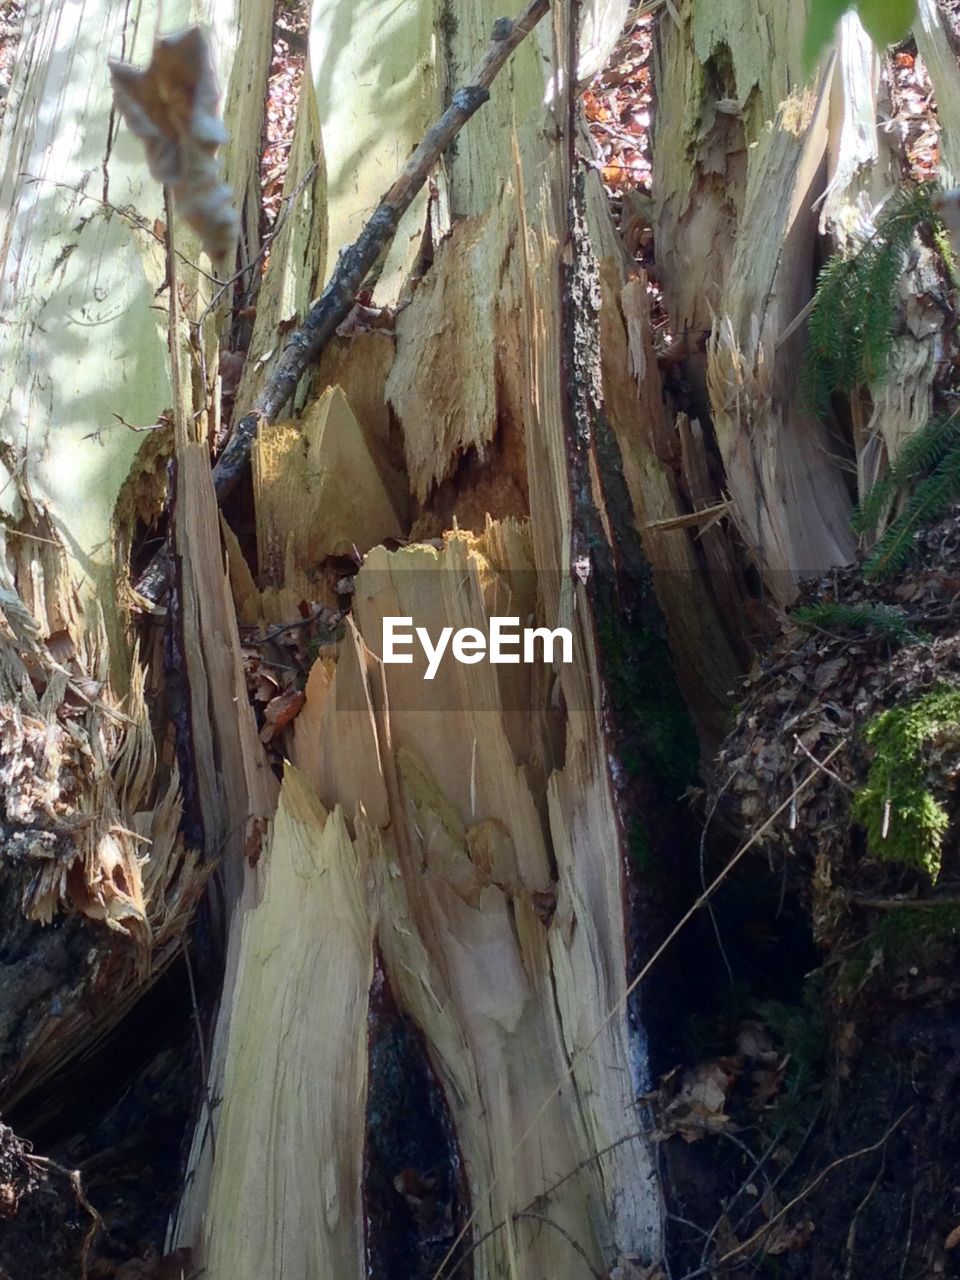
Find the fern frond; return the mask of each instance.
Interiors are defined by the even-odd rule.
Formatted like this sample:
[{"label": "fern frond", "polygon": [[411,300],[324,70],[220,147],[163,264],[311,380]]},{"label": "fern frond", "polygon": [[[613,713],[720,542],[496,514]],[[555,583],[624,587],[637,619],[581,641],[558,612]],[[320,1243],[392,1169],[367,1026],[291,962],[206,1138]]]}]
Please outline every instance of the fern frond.
[{"label": "fern frond", "polygon": [[856,533],[867,533],[876,528],[885,510],[898,492],[937,466],[946,455],[960,446],[960,410],[951,415],[933,419],[906,441],[897,457],[884,475],[869,491],[851,516],[851,526]]},{"label": "fern frond", "polygon": [[918,483],[904,511],[890,526],[869,555],[864,565],[864,575],[873,578],[885,578],[896,572],[906,564],[912,552],[914,535],[921,526],[943,515],[960,494],[960,448],[955,448],[942,457],[932,473]]},{"label": "fern frond", "polygon": [[850,257],[834,256],[824,266],[819,275],[808,325],[808,346],[802,382],[808,400],[819,413],[826,412],[831,395],[838,391],[850,393],[858,386],[880,382],[886,374],[892,343],[892,322],[896,290],[906,252],[919,222],[934,220],[930,196],[933,188],[927,184],[900,193],[878,219],[873,235]]},{"label": "fern frond", "polygon": [[889,605],[854,605],[837,602],[826,602],[820,604],[799,607],[792,612],[791,619],[802,627],[845,632],[873,632],[897,643],[920,643],[925,637],[911,628],[899,610]]}]

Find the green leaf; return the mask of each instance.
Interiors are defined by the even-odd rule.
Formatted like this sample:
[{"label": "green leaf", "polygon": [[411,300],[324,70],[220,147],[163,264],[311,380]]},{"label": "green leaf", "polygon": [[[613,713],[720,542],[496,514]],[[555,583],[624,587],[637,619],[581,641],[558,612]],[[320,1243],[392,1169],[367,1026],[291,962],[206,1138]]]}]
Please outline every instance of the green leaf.
[{"label": "green leaf", "polygon": [[851,0],[810,0],[804,46],[804,64],[807,75],[812,72],[824,48],[833,41],[836,24],[842,16],[851,6]]},{"label": "green leaf", "polygon": [[848,9],[856,7],[862,24],[879,50],[903,40],[913,23],[916,13],[916,0],[810,0],[804,50],[805,73],[811,73],[824,49],[833,40],[836,24]]},{"label": "green leaf", "polygon": [[857,0],[858,13],[862,24],[879,50],[883,50],[888,46],[899,42],[906,36],[914,21],[916,13],[916,0]]}]

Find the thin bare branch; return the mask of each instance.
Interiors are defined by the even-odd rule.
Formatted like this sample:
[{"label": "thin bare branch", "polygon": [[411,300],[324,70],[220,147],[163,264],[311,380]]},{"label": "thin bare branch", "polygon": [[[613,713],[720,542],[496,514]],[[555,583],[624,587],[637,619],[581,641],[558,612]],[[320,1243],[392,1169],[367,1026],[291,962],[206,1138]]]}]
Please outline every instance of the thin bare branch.
[{"label": "thin bare branch", "polygon": [[855,892],[851,892],[844,895],[847,901],[861,907],[882,910],[894,910],[903,908],[932,910],[943,906],[960,904],[960,896],[943,894],[925,898],[904,896],[900,897],[879,897]]},{"label": "thin bare branch", "polygon": [[300,194],[317,173],[318,163],[313,161],[293,191],[282,199],[280,212],[273,226],[265,236],[259,252],[251,259],[243,264],[230,276],[222,281],[192,328],[196,330],[201,328],[207,316],[214,311],[228,288],[264,259],[292,212]]},{"label": "thin bare branch", "polygon": [[[718,1267],[728,1262],[741,1254],[764,1237],[776,1223],[783,1219],[789,1212],[804,1200],[838,1167],[882,1149],[891,1136],[913,1110],[912,1106],[906,1109],[877,1142],[849,1153],[836,1159],[829,1164],[794,1197],[746,1240],[724,1254],[712,1265]],[[684,1279],[692,1280],[692,1276]]]},{"label": "thin bare branch", "polygon": [[104,1225],[100,1214],[89,1201],[84,1191],[79,1170],[67,1168],[48,1157],[39,1156],[27,1151],[22,1151],[22,1159],[35,1167],[55,1171],[69,1181],[78,1203],[90,1216],[91,1222],[85,1235],[81,1249],[81,1280],[85,1280],[89,1272],[89,1253],[96,1234]]},{"label": "thin bare branch", "polygon": [[[165,239],[137,215],[108,201],[80,190],[76,185],[34,175],[26,171],[21,171],[18,176],[22,177],[29,183],[44,183],[54,187],[70,191],[80,200],[90,201],[126,220],[135,228],[165,248]],[[203,270],[194,262],[175,249],[174,255],[183,263],[214,284],[220,283],[217,277]]]},{"label": "thin bare branch", "polygon": [[451,104],[422,140],[352,246],[342,251],[331,279],[299,329],[291,334],[280,360],[255,401],[254,408],[239,421],[214,470],[214,484],[221,503],[244,473],[260,421],[271,423],[295,391],[304,370],[319,357],[340,323],[346,318],[365,279],[387,245],[392,241],[401,219],[439,159],[470,118],[489,99],[489,87],[511,53],[549,10],[549,0],[531,0],[516,21],[501,20],[496,24],[492,41],[469,84],[455,91]]},{"label": "thin bare branch", "polygon": [[564,1227],[545,1215],[531,1211],[523,1211],[513,1215],[514,1221],[521,1220],[531,1220],[539,1222],[551,1227],[562,1235],[583,1260],[590,1273],[598,1280],[604,1280],[603,1275],[591,1263],[588,1256],[581,1245],[576,1241]]},{"label": "thin bare branch", "polygon": [[849,793],[853,793],[853,788],[839,776],[836,772],[825,767],[821,761],[806,747],[799,735],[794,735],[796,744],[812,763],[828,777],[837,783],[845,790]]},{"label": "thin bare branch", "polygon": [[[612,1151],[630,1142],[648,1136],[653,1131],[647,1127],[624,1135],[587,1156],[542,1192],[513,1218],[527,1216],[539,1206],[544,1205],[555,1192],[568,1181],[590,1165],[597,1162]],[[459,1257],[448,1274],[448,1280],[452,1280],[459,1273],[473,1253],[487,1240],[505,1227],[508,1220],[504,1218],[471,1242]]]}]

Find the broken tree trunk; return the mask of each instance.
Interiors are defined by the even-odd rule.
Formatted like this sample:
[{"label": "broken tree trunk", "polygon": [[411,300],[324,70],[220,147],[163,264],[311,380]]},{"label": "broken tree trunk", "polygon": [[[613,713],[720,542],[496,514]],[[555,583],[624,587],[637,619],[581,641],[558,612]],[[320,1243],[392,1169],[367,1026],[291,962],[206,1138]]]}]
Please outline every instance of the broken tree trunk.
[{"label": "broken tree trunk", "polygon": [[711,417],[735,526],[775,603],[790,601],[799,577],[848,561],[854,548],[848,525],[851,501],[831,452],[827,432],[804,405],[797,378],[802,356],[802,331],[786,332],[812,296],[816,221],[813,203],[826,184],[830,75],[812,83],[801,73],[804,7],[757,3],[746,16],[732,3],[709,6],[690,0],[678,7],[678,20],[660,23],[656,76],[660,106],[655,143],[655,233],[666,306],[687,353],[698,415]]},{"label": "broken tree trunk", "polygon": [[[197,385],[200,406],[216,405],[199,370],[206,335],[183,361],[186,386],[175,391],[167,356],[163,197],[146,172],[139,143],[115,126],[106,52],[147,62],[154,31],[103,5],[78,17],[55,5],[26,14],[0,141],[0,201],[8,215],[0,255],[5,326],[0,391],[2,493],[0,531],[2,771],[0,885],[5,939],[0,996],[0,1107],[41,1122],[55,1112],[60,1136],[81,1130],[89,1119],[69,1120],[90,1080],[82,1074],[94,1062],[100,1087],[125,1090],[130,1048],[123,1020],[178,966],[194,910],[208,888],[214,901],[228,901],[251,821],[272,811],[271,788],[243,685],[233,608],[228,596],[205,442],[181,441],[177,522],[191,558],[176,587],[179,613],[136,628],[129,574],[130,547],[157,518],[167,499],[166,465],[173,451],[171,408]],[[217,14],[231,38],[219,47],[248,65],[234,95],[238,117],[259,116],[271,27],[250,13],[238,38],[240,11]],[[199,317],[211,293],[211,279],[189,265],[200,257],[196,240],[183,236],[180,297],[189,316]],[[242,181],[254,176],[236,150],[232,170]],[[173,1019],[189,1013],[189,993],[175,984],[180,1001]]]},{"label": "broken tree trunk", "polygon": [[[800,581],[852,560],[856,543],[848,525],[853,505],[929,416],[945,317],[932,307],[905,309],[897,316],[889,376],[853,405],[853,427],[820,422],[801,381],[807,317],[815,286],[818,255],[834,246],[856,248],[873,234],[873,216],[898,186],[901,161],[894,136],[878,127],[879,58],[853,12],[839,23],[837,44],[816,74],[806,77],[802,68],[803,7],[759,4],[750,7],[685,0],[660,17],[656,30],[653,220],[657,277],[674,338],[661,375],[650,338],[649,300],[634,280],[617,290],[614,272],[609,295],[619,306],[604,311],[608,408],[624,456],[625,474],[666,619],[678,676],[707,748],[723,732],[734,682],[759,637],[777,632],[777,612],[794,599]],[[952,182],[955,71],[942,13],[926,3],[919,9],[917,33],[944,105],[944,182]],[[923,296],[929,252],[919,242],[910,291]],[[640,377],[641,431],[626,426],[636,399],[628,373]],[[624,330],[610,322],[619,309]]]},{"label": "broken tree trunk", "polygon": [[[253,454],[258,563],[216,516],[208,443],[219,436],[216,343],[222,313],[191,236],[179,233],[174,299],[165,281],[163,208],[128,131],[114,127],[102,49],[143,67],[154,31],[112,13],[70,28],[56,9],[29,19],[4,128],[4,198],[14,212],[4,250],[5,303],[16,336],[4,372],[8,620],[11,630],[11,703],[40,723],[75,725],[90,759],[81,848],[45,818],[32,858],[47,858],[49,838],[68,841],[47,907],[133,920],[124,969],[104,968],[105,941],[95,936],[82,992],[68,993],[92,1029],[39,1019],[62,1074],[180,945],[190,907],[216,865],[218,919],[226,929],[226,973],[204,1107],[172,1244],[189,1245],[206,1274],[286,1275],[294,1257],[308,1274],[362,1275],[380,1221],[408,1214],[422,1273],[468,1253],[475,1276],[602,1273],[623,1256],[653,1260],[660,1250],[660,1195],[636,1100],[648,1081],[643,1039],[627,1020],[622,838],[610,762],[594,612],[600,595],[612,609],[622,534],[606,486],[618,469],[591,436],[598,411],[591,232],[610,249],[606,211],[573,180],[570,12],[556,11],[522,46],[403,223],[378,274],[373,302],[402,309],[393,332],[341,338],[292,406],[303,414],[264,430]],[[427,5],[391,32],[352,5],[317,3],[288,186],[292,214],[271,249],[239,404],[252,401],[282,347],[282,333],[330,272],[327,258],[357,237],[371,205],[489,39],[499,14],[491,3],[442,23]],[[339,654],[321,648],[308,678],[277,809],[244,687],[236,614],[262,629],[296,620],[301,601],[325,602],[324,559],[359,552],[365,559]],[[410,613],[422,627],[486,626],[494,613],[572,631],[574,659],[525,669],[463,666],[429,684],[414,669],[382,665],[382,617]],[[214,15],[244,261],[258,252],[252,163],[270,36],[261,16],[244,7]],[[174,548],[165,644],[135,645],[127,576],[129,549],[172,497]],[[409,1131],[389,1147],[405,1103],[388,1091],[383,1048],[404,1027],[407,1078],[420,1078],[436,1132],[433,1167],[412,1156]],[[584,72],[613,44],[627,5],[584,4]],[[377,145],[359,145],[343,122],[361,119]],[[141,689],[163,691],[149,728]],[[378,1177],[390,1202],[373,1209],[370,1186]],[[14,1078],[34,1063],[16,1046]],[[96,890],[82,895],[74,862]],[[71,146],[79,120],[87,152]]]},{"label": "broken tree trunk", "polygon": [[[660,698],[673,676],[654,660],[662,626],[647,589],[651,572],[681,685],[707,745],[721,734],[732,682],[756,633],[750,575],[778,605],[792,598],[799,574],[849,559],[849,491],[824,431],[796,396],[797,320],[811,296],[816,216],[810,201],[836,175],[828,218],[838,225],[872,155],[849,150],[871,130],[873,56],[848,18],[836,72],[799,89],[800,13],[760,1],[742,22],[730,4],[676,3],[662,23],[656,231],[665,299],[689,358],[692,393],[678,413],[664,407],[644,278],[627,270],[596,178],[577,164],[570,23],[580,10],[583,75],[614,42],[627,5],[596,2],[555,10],[519,48],[402,222],[369,286],[378,331],[349,323],[252,450],[253,537],[217,518],[209,442],[220,437],[217,343],[228,321],[190,238],[181,235],[173,363],[168,361],[163,209],[132,137],[114,129],[103,49],[145,65],[154,32],[105,9],[71,26],[61,5],[30,16],[3,127],[3,304],[13,338],[0,376],[4,421],[2,700],[8,707],[3,760],[21,808],[4,810],[4,919],[33,914],[23,954],[47,945],[58,986],[8,1004],[0,1108],[71,1067],[171,961],[213,866],[226,969],[203,1106],[170,1246],[189,1247],[207,1276],[362,1275],[371,1258],[419,1278],[467,1264],[481,1277],[606,1274],[620,1257],[656,1260],[661,1248],[660,1190],[637,1099],[649,1081],[642,1029],[626,1010],[623,772],[613,758],[608,673],[635,671],[626,696],[645,729],[640,816],[655,777],[686,785],[672,764],[684,727]],[[445,17],[423,3],[383,16],[342,0],[316,0],[287,185],[289,216],[270,248],[236,409],[252,406],[332,267],[488,41],[499,15],[491,2]],[[272,32],[260,6],[212,10],[245,263],[261,250],[255,157]],[[437,675],[384,662],[383,618],[409,617],[432,634],[505,616],[572,632],[573,660],[520,668],[444,664]],[[326,634],[310,650],[298,718],[268,758],[246,694],[243,657],[348,596],[353,606],[338,645]],[[164,657],[147,620],[135,645],[129,550],[173,498],[174,555]],[[921,353],[910,395],[925,405],[929,352]],[[67,909],[67,928],[41,935],[39,922]],[[931,50],[944,38],[925,9]]]},{"label": "broken tree trunk", "polygon": [[[216,654],[209,621],[189,618],[191,678],[202,679],[201,664],[215,668],[209,707],[194,703],[195,726],[204,733],[193,764],[207,760],[198,776],[179,774],[169,719],[148,716],[147,699],[164,674],[158,662],[152,674],[132,626],[127,561],[138,523],[149,525],[163,505],[173,392],[166,360],[162,294],[165,271],[160,192],[146,175],[136,142],[116,132],[104,50],[147,59],[152,33],[130,27],[106,5],[77,20],[56,5],[26,16],[15,75],[3,122],[0,200],[9,215],[2,247],[2,302],[6,324],[0,388],[3,422],[0,556],[3,598],[4,833],[5,909],[13,916],[18,906],[39,927],[20,931],[17,960],[29,972],[34,947],[47,953],[47,980],[26,985],[26,1016],[13,1019],[21,1002],[17,964],[6,971],[5,1012],[16,1033],[5,1040],[0,1105],[5,1109],[88,1052],[177,955],[192,911],[207,882],[193,830],[183,824],[184,790],[203,797],[208,858],[234,849],[224,865],[238,862],[247,816],[268,808],[267,788],[257,781],[256,741],[238,721],[235,675],[222,659],[236,644],[223,620]],[[224,577],[215,535],[205,541],[195,526],[196,571],[213,583]],[[182,281],[188,309],[199,315],[209,282],[190,269]],[[242,48],[269,50],[269,27],[248,23]],[[66,912],[73,917],[61,933],[38,932]],[[185,241],[187,256],[197,257],[196,242]]]},{"label": "broken tree trunk", "polygon": [[[569,241],[568,96],[548,89],[568,39],[563,13],[522,46],[439,174],[433,201],[412,209],[395,245],[426,244],[434,263],[412,291],[409,260],[380,278],[378,300],[410,299],[396,322],[395,350],[372,362],[376,334],[341,341],[329,352],[301,421],[263,429],[253,452],[260,568],[270,579],[259,591],[231,543],[231,573],[243,617],[277,624],[299,599],[320,599],[322,559],[353,548],[366,558],[356,579],[352,617],[337,660],[317,658],[292,739],[278,814],[233,923],[228,978],[213,1054],[211,1091],[224,1105],[199,1127],[174,1242],[191,1245],[213,1277],[249,1268],[279,1277],[281,1258],[311,1275],[360,1274],[380,1228],[368,1200],[363,1235],[365,1152],[384,1148],[383,1081],[370,997],[374,957],[400,1017],[414,1024],[448,1135],[439,1155],[451,1168],[389,1166],[388,1179],[421,1183],[417,1257],[408,1274],[427,1275],[469,1247],[474,1275],[590,1274],[625,1256],[656,1258],[660,1245],[659,1192],[635,1099],[647,1076],[643,1050],[628,1030],[620,836],[606,746],[587,554],[576,577],[571,559],[582,519],[597,519],[589,479],[572,506],[568,481],[576,448],[564,390],[578,335],[563,325],[562,248]],[[445,626],[486,628],[495,613],[573,631],[573,663],[534,669],[449,666],[428,684],[418,668],[383,664],[383,618],[411,616],[434,636]],[[430,64],[437,33],[427,23],[406,28],[405,65],[433,67],[417,81],[428,107],[403,89],[404,112],[382,97],[368,126],[380,137],[437,112],[451,68],[475,59],[498,15],[486,5],[442,31],[446,63]],[[318,116],[321,134],[368,91],[358,69],[382,46],[382,33],[362,27],[339,53],[336,111],[319,65],[305,88],[300,121]],[[252,351],[268,368],[279,314],[272,306],[258,312]],[[364,211],[330,189],[330,224],[355,237]],[[293,282],[306,268],[278,242],[263,287],[270,301],[272,272]],[[358,153],[356,183],[383,183],[382,160]],[[332,6],[319,6],[312,43],[330,40]],[[401,450],[383,432],[388,404],[399,428]],[[376,545],[400,530],[411,542],[392,552]],[[329,168],[344,137],[335,131],[324,151]],[[436,1222],[422,1222],[432,1197]],[[426,1122],[412,1107],[408,1127]]]}]

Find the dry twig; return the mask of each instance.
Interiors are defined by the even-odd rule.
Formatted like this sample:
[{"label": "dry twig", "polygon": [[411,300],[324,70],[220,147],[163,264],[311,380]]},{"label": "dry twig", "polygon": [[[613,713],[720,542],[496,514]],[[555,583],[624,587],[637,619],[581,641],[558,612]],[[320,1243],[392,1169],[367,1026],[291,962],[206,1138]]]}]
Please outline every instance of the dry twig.
[{"label": "dry twig", "polygon": [[588,1256],[583,1248],[566,1229],[552,1219],[541,1213],[526,1210],[513,1214],[514,1221],[521,1220],[533,1220],[549,1226],[561,1234],[582,1259],[590,1272],[598,1280],[603,1280],[603,1276],[591,1263]]},{"label": "dry twig", "polygon": [[806,747],[799,735],[794,734],[795,743],[811,762],[827,776],[849,793],[853,793],[853,788],[839,776],[836,772],[825,767],[821,761]]},{"label": "dry twig", "polygon": [[[777,1222],[781,1220],[794,1208],[804,1200],[837,1168],[852,1161],[882,1149],[895,1131],[913,1110],[912,1106],[904,1111],[877,1142],[837,1158],[828,1165],[800,1192],[747,1239],[725,1253],[713,1263],[712,1267],[718,1267],[737,1257],[763,1238]],[[683,1280],[693,1280],[694,1276],[708,1273],[711,1267],[692,1273]]]},{"label": "dry twig", "polygon": [[48,1157],[38,1156],[30,1152],[23,1151],[22,1159],[38,1168],[55,1171],[67,1179],[70,1183],[79,1205],[90,1215],[91,1221],[83,1242],[81,1252],[81,1280],[86,1280],[89,1269],[89,1252],[96,1234],[104,1225],[100,1214],[90,1203],[84,1191],[79,1170],[71,1170]]}]

